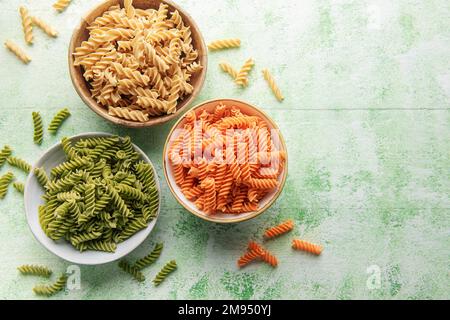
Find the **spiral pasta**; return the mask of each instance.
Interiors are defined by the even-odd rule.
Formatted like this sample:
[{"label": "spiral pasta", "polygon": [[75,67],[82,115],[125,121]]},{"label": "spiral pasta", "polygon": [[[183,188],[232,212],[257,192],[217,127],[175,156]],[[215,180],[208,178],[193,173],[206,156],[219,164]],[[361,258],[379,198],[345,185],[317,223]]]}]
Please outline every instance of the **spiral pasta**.
[{"label": "spiral pasta", "polygon": [[273,93],[277,99],[277,100],[281,102],[284,98],[284,97],[282,94],[280,89],[276,83],[273,77],[270,73],[268,69],[263,69],[262,73],[263,73],[264,78],[267,82]]},{"label": "spiral pasta", "polygon": [[269,239],[277,237],[292,230],[294,227],[293,221],[292,220],[288,220],[276,226],[270,228],[265,231],[264,236],[267,239]]},{"label": "spiral pasta", "polygon": [[23,193],[24,193],[25,187],[24,183],[16,181],[13,184],[13,186],[18,192]]},{"label": "spiral pasta", "polygon": [[315,244],[299,239],[294,239],[292,242],[292,248],[296,249],[297,250],[305,251],[311,253],[315,255],[320,255],[323,250],[323,247],[319,245]]},{"label": "spiral pasta", "polygon": [[66,108],[64,108],[57,112],[55,116],[53,118],[48,127],[48,131],[52,134],[56,134],[56,133],[64,121],[71,115],[69,110]]},{"label": "spiral pasta", "polygon": [[257,260],[261,258],[261,253],[258,251],[253,250],[249,250],[243,255],[239,258],[237,262],[238,266],[239,267],[241,268],[245,266],[251,262]]},{"label": "spiral pasta", "polygon": [[7,172],[7,173],[0,177],[0,199],[3,199],[7,193],[9,185],[12,181],[14,178],[14,176],[12,172]]},{"label": "spiral pasta", "polygon": [[7,159],[12,153],[12,149],[9,145],[5,145],[0,151],[0,168],[2,167],[7,160]]},{"label": "spiral pasta", "polygon": [[232,38],[228,39],[222,39],[213,41],[209,44],[208,45],[208,49],[212,51],[226,49],[240,47],[241,43],[241,40],[237,38]]},{"label": "spiral pasta", "polygon": [[249,58],[249,59],[245,61],[243,65],[239,71],[235,79],[235,83],[238,85],[243,86],[247,86],[248,84],[248,77],[247,79],[248,74],[254,65],[254,62],[252,58]]},{"label": "spiral pasta", "polygon": [[159,244],[156,244],[153,250],[146,256],[138,260],[134,263],[134,267],[135,267],[140,270],[154,263],[159,257],[161,253],[163,248],[163,244],[161,243],[157,243]]},{"label": "spiral pasta", "polygon": [[168,276],[171,273],[177,269],[177,264],[175,260],[171,260],[160,270],[153,280],[153,282],[155,286],[159,286]]},{"label": "spiral pasta", "polygon": [[31,165],[24,160],[20,158],[11,156],[6,160],[12,166],[16,167],[20,169],[26,173],[29,173],[31,169]]},{"label": "spiral pasta", "polygon": [[5,47],[10,51],[20,60],[25,64],[27,64],[31,61],[31,57],[16,44],[10,40],[6,40],[4,43]]},{"label": "spiral pasta", "polygon": [[136,9],[131,0],[125,0],[122,9],[118,6],[109,9],[91,23],[87,28],[89,32],[89,39],[76,48],[74,54],[74,65],[82,67],[84,79],[89,82],[92,96],[100,105],[106,108],[111,116],[130,121],[143,122],[149,121],[151,117],[156,117],[176,112],[179,102],[192,93],[194,89],[190,83],[194,74],[203,69],[198,61],[198,52],[194,47],[189,26],[185,26],[183,19],[177,10],[169,13],[169,7],[162,2],[158,9]]},{"label": "spiral pasta", "polygon": [[42,168],[35,168],[34,173],[38,181],[45,188],[45,204],[38,209],[40,225],[47,236],[55,241],[64,238],[75,248],[80,251],[91,250],[110,252],[115,252],[118,244],[133,236],[136,232],[147,227],[149,222],[156,217],[159,206],[159,193],[154,178],[152,165],[141,161],[133,146],[129,137],[110,136],[109,137],[81,139],[73,143],[69,138],[63,138],[61,144],[67,158],[65,162],[51,169],[50,180]]},{"label": "spiral pasta", "polygon": [[72,0],[58,0],[53,4],[53,8],[59,12],[63,12],[69,5],[71,1]]},{"label": "spiral pasta", "polygon": [[48,24],[43,20],[37,17],[33,16],[34,17],[31,17],[33,25],[37,26],[49,36],[54,38],[58,36],[58,32],[51,26]]},{"label": "spiral pasta", "polygon": [[21,17],[25,40],[27,44],[32,44],[33,42],[33,33],[32,28],[33,30],[33,24],[32,19],[28,12],[27,8],[23,6],[19,6],[19,12]]},{"label": "spiral pasta", "polygon": [[33,275],[48,278],[52,275],[52,270],[45,266],[37,265],[22,265],[17,268],[20,273],[24,275]]},{"label": "spiral pasta", "polygon": [[127,262],[123,260],[122,259],[119,263],[119,267],[124,271],[131,275],[134,279],[140,282],[141,282],[145,281],[145,277],[139,270],[139,269],[133,266],[132,266]]},{"label": "spiral pasta", "polygon": [[35,143],[39,145],[42,143],[43,137],[43,128],[42,119],[39,112],[32,112],[32,116],[34,129],[34,134],[33,139]]},{"label": "spiral pasta", "polygon": [[[176,184],[187,199],[195,204],[198,209],[208,215],[220,213],[235,214],[257,210],[259,201],[271,191],[279,187],[279,178],[286,158],[285,150],[279,150],[281,146],[274,133],[269,133],[266,123],[260,117],[247,115],[239,107],[220,104],[210,113],[205,110],[188,112],[177,131],[171,138],[168,144],[167,152],[173,175]],[[265,178],[268,173],[270,178]]]},{"label": "spiral pasta", "polygon": [[33,288],[33,292],[37,295],[47,296],[51,296],[59,292],[60,291],[64,290],[67,282],[67,277],[65,274],[60,276],[56,282],[50,285],[40,285],[36,286]]},{"label": "spiral pasta", "polygon": [[[236,79],[238,75],[238,71],[233,68],[228,62],[222,62],[218,64],[222,70],[223,71],[229,74],[233,79],[234,80]],[[248,78],[246,78],[242,81],[244,81],[244,85],[247,85],[248,83]]]},{"label": "spiral pasta", "polygon": [[269,264],[273,267],[275,267],[279,264],[277,258],[266,249],[254,241],[250,241],[248,245],[248,249],[254,251],[259,252],[260,256],[261,259],[265,262]]}]

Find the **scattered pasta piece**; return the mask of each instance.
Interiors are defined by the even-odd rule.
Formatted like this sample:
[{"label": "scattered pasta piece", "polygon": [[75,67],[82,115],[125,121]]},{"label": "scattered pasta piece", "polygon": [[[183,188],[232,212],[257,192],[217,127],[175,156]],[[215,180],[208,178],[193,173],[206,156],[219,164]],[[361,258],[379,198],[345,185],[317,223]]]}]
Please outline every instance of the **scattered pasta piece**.
[{"label": "scattered pasta piece", "polygon": [[7,159],[12,153],[12,150],[10,146],[9,145],[5,145],[0,151],[0,169],[3,166]]},{"label": "scattered pasta piece", "polygon": [[12,181],[14,178],[14,176],[12,172],[7,172],[7,173],[0,177],[0,199],[3,199],[7,193],[9,185]]},{"label": "scattered pasta piece", "polygon": [[25,64],[28,64],[31,60],[30,56],[26,53],[16,44],[10,40],[6,40],[4,44],[6,48],[12,52],[15,56]]},{"label": "scattered pasta piece", "polygon": [[153,280],[153,282],[155,286],[159,286],[168,276],[171,273],[177,269],[177,265],[175,260],[171,260],[162,268]]},{"label": "scattered pasta piece", "polygon": [[273,77],[268,70],[269,69],[263,69],[263,74],[264,78],[268,83],[273,93],[277,99],[277,100],[281,102],[284,98],[281,92],[281,91],[275,82],[274,78]]},{"label": "scattered pasta piece", "polygon": [[254,62],[252,58],[249,58],[244,64],[239,71],[235,79],[235,83],[238,85],[243,86],[243,87],[248,85],[248,74],[253,67],[254,66]]},{"label": "scattered pasta piece", "polygon": [[18,192],[23,193],[24,193],[25,186],[24,183],[16,181],[13,184],[13,186]]},{"label": "scattered pasta piece", "polygon": [[66,108],[64,108],[57,112],[58,113],[54,116],[49,125],[48,130],[51,134],[56,134],[59,128],[66,119],[71,115],[70,111]]},{"label": "scattered pasta piece", "polygon": [[48,278],[51,276],[52,272],[48,267],[39,265],[22,265],[17,268],[20,273],[24,275],[33,275]]},{"label": "scattered pasta piece", "polygon": [[40,285],[36,286],[33,288],[33,292],[37,295],[46,296],[51,296],[59,292],[60,291],[64,290],[67,282],[67,276],[64,274],[54,283],[50,285]]},{"label": "scattered pasta piece", "polygon": [[131,275],[134,279],[140,282],[141,282],[145,281],[145,277],[139,270],[139,269],[133,266],[132,266],[127,262],[123,260],[122,259],[119,263],[119,267],[124,271]]},{"label": "scattered pasta piece", "polygon": [[89,34],[88,40],[82,42],[73,54],[75,66],[82,68],[85,80],[89,83],[91,94],[98,104],[106,108],[110,115],[131,121],[146,122],[149,118],[175,113],[180,102],[193,92],[194,88],[191,84],[192,78],[203,68],[198,61],[199,55],[191,35],[190,26],[185,25],[182,17],[178,11],[169,12],[169,6],[162,2],[157,9],[148,9],[144,10],[134,8],[131,0],[123,1],[124,8],[116,6],[108,10],[101,16],[96,19],[88,26]]},{"label": "scattered pasta piece", "polygon": [[19,6],[19,12],[21,17],[23,30],[26,43],[28,44],[32,44],[33,42],[33,35],[32,28],[33,30],[33,25],[31,17],[28,12],[27,8],[23,6]]},{"label": "scattered pasta piece", "polygon": [[222,39],[213,41],[209,44],[208,45],[208,49],[212,51],[225,49],[234,48],[240,47],[241,43],[241,40],[237,38],[231,38],[229,39]]},{"label": "scattered pasta piece", "polygon": [[48,24],[43,20],[37,17],[34,16],[30,19],[32,19],[33,26],[34,25],[38,27],[48,35],[48,36],[53,37],[57,37],[58,33],[53,27]]},{"label": "scattered pasta piece", "polygon": [[24,172],[27,173],[29,173],[31,169],[31,164],[20,158],[14,157],[9,157],[7,161],[12,166],[18,168]]},{"label": "scattered pasta piece", "polygon": [[261,252],[254,250],[248,250],[244,255],[239,258],[237,262],[239,268],[240,267],[241,268],[245,266],[251,262],[256,260],[261,259]]},{"label": "scattered pasta piece", "polygon": [[[219,63],[219,65],[222,70],[223,71],[227,73],[235,80],[238,74],[238,71],[233,68],[230,63],[224,62]],[[246,82],[243,84],[247,85],[248,84],[248,80],[247,77],[244,81]]]},{"label": "scattered pasta piece", "polygon": [[53,4],[53,8],[59,12],[63,12],[68,6],[70,4],[71,0],[58,0]]},{"label": "scattered pasta piece", "polygon": [[316,255],[320,255],[323,250],[323,247],[319,245],[315,244],[302,240],[298,239],[294,239],[292,242],[292,248],[299,250],[305,251]]},{"label": "scattered pasta piece", "polygon": [[161,243],[157,243],[151,253],[144,257],[138,260],[134,263],[134,267],[135,267],[139,270],[140,270],[154,263],[159,257],[161,253],[163,248],[163,244]]},{"label": "scattered pasta piece", "polygon": [[279,236],[290,231],[294,228],[294,225],[292,220],[288,220],[276,226],[270,228],[265,231],[264,236],[267,239],[271,239]]},{"label": "scattered pasta piece", "polygon": [[34,134],[33,139],[35,143],[39,145],[42,143],[43,137],[43,125],[41,116],[39,112],[32,112],[32,116],[34,129]]},{"label": "scattered pasta piece", "polygon": [[250,241],[248,247],[249,250],[253,250],[260,253],[260,256],[263,261],[269,264],[273,267],[275,267],[278,265],[278,261],[276,257],[273,255],[266,249],[257,243],[253,241]]},{"label": "scattered pasta piece", "polygon": [[278,132],[269,130],[266,122],[260,117],[247,115],[239,107],[220,104],[211,113],[204,110],[191,111],[186,114],[184,119],[169,141],[167,152],[175,182],[187,199],[195,204],[198,209],[209,215],[217,213],[236,214],[258,210],[259,201],[268,193],[279,187],[278,179],[283,170],[286,154],[281,148],[278,137]]},{"label": "scattered pasta piece", "polygon": [[20,158],[11,156],[6,160],[12,166],[16,167],[20,169],[26,173],[29,173],[31,169],[31,165],[24,160]]}]

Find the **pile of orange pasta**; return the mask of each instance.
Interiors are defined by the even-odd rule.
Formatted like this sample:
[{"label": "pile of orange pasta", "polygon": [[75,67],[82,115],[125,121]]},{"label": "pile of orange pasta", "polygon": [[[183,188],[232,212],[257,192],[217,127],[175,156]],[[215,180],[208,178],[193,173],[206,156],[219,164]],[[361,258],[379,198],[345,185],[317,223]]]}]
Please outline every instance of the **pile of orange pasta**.
[{"label": "pile of orange pasta", "polygon": [[212,113],[204,110],[198,115],[193,110],[186,114],[183,127],[174,133],[168,154],[172,167],[175,182],[189,201],[193,201],[199,210],[207,214],[213,214],[217,212],[235,214],[257,210],[260,200],[269,192],[279,187],[279,177],[285,164],[285,151],[281,149],[279,141],[269,129],[268,125],[261,117],[247,115],[238,107],[219,104]]},{"label": "pile of orange pasta", "polygon": [[[250,241],[248,245],[246,253],[237,260],[238,267],[242,268],[252,262],[257,261],[263,261],[274,267],[278,266],[278,259],[268,250],[261,245],[254,241]],[[270,228],[265,231],[264,236],[264,240],[270,240],[289,232],[294,229],[294,224],[292,220],[288,220],[278,225]],[[322,246],[300,239],[292,239],[292,249],[305,251],[315,255],[320,255],[323,250]]]}]

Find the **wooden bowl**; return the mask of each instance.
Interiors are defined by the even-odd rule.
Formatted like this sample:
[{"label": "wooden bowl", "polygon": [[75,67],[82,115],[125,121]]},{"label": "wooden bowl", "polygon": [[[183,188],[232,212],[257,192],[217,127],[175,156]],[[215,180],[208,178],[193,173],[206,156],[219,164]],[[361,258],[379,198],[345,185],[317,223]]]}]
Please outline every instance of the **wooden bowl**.
[{"label": "wooden bowl", "polygon": [[145,9],[152,8],[157,9],[162,2],[169,6],[169,11],[178,10],[186,26],[190,26],[193,47],[198,51],[199,58],[198,59],[203,68],[192,75],[190,83],[194,88],[193,92],[182,100],[178,102],[176,112],[172,114],[153,117],[147,122],[138,122],[122,119],[109,115],[107,109],[99,104],[92,97],[90,91],[90,86],[83,76],[82,66],[74,66],[74,60],[72,54],[81,43],[89,38],[89,32],[86,28],[90,23],[100,16],[111,6],[119,4],[123,7],[123,0],[107,0],[91,10],[82,18],[80,23],[74,30],[69,46],[68,58],[69,62],[69,70],[72,81],[76,91],[87,106],[100,116],[113,123],[132,128],[136,128],[149,127],[154,125],[161,124],[175,118],[186,109],[191,102],[195,99],[203,86],[206,74],[207,64],[207,49],[201,33],[198,27],[190,15],[184,10],[170,0],[134,0],[133,4],[136,8]]},{"label": "wooden bowl", "polygon": [[287,168],[288,158],[286,145],[283,137],[278,127],[275,123],[267,114],[257,107],[241,100],[231,99],[215,99],[207,101],[195,106],[191,109],[199,116],[204,109],[210,112],[220,103],[227,105],[233,105],[239,107],[245,114],[262,118],[268,125],[269,129],[274,129],[278,131],[278,136],[280,143],[280,150],[286,152],[285,164],[280,175],[278,177],[279,182],[278,187],[268,193],[259,203],[258,209],[254,211],[236,214],[229,214],[217,213],[209,215],[197,208],[193,202],[187,199],[175,181],[171,163],[168,155],[168,151],[175,137],[174,133],[177,128],[182,128],[185,122],[185,117],[181,117],[173,127],[170,132],[166,141],[163,152],[163,171],[170,190],[179,203],[187,210],[191,213],[200,218],[208,221],[222,224],[242,222],[258,216],[268,209],[280,195],[285,184],[288,169]]}]

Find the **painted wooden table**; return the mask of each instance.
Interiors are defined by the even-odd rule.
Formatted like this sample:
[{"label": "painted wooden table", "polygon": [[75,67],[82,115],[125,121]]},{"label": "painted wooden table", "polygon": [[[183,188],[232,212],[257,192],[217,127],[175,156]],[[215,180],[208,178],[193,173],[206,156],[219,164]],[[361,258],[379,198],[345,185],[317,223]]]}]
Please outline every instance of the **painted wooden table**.
[{"label": "painted wooden table", "polygon": [[[0,143],[13,145],[16,154],[31,162],[60,138],[88,131],[101,131],[131,136],[156,164],[162,183],[162,211],[155,230],[143,245],[130,254],[130,259],[146,254],[155,242],[163,241],[166,247],[157,265],[145,271],[149,280],[166,260],[176,258],[180,268],[162,285],[155,289],[150,281],[138,284],[120,270],[115,263],[94,267],[81,266],[81,289],[58,294],[55,298],[78,299],[106,298],[169,299],[185,298],[280,299],[354,298],[387,299],[449,298],[450,195],[450,2],[445,0],[416,1],[360,0],[261,1],[255,0],[177,1],[196,19],[207,41],[225,37],[240,37],[243,44],[239,50],[211,53],[205,86],[195,103],[218,97],[240,98],[259,106],[269,113],[279,125],[287,142],[289,155],[289,175],[282,195],[273,207],[258,218],[236,225],[217,225],[202,221],[182,209],[170,193],[162,174],[161,160],[164,141],[173,123],[145,130],[129,130],[106,123],[84,105],[73,89],[67,70],[67,49],[71,31],[85,11],[99,1],[74,0],[65,12],[58,14],[51,7],[52,1],[0,1],[0,40],[13,39],[25,48],[18,9],[21,4],[28,6],[30,12],[47,20],[61,32],[57,39],[49,39],[39,30],[35,30],[35,45],[26,49],[34,60],[26,67],[4,49],[0,49]],[[38,279],[20,276],[15,267],[25,263],[43,263],[62,273],[69,264],[49,253],[33,238],[26,222],[22,196],[11,189],[0,205],[0,298],[35,298],[31,289]],[[267,245],[281,260],[277,269],[258,263],[238,271],[236,261],[249,239],[260,237],[264,229],[287,218],[293,218],[298,226],[291,234]],[[47,124],[54,112],[67,105],[73,114],[55,138],[47,135],[41,148],[32,143],[31,111],[40,110]],[[244,90],[238,88],[217,68],[220,61],[227,60],[237,67],[252,56],[257,64],[250,76],[250,86]],[[290,240],[295,236],[324,244],[326,249],[319,258],[290,250]],[[287,98],[278,104],[260,74],[263,67],[269,67]],[[15,170],[21,181],[26,177]]]}]

